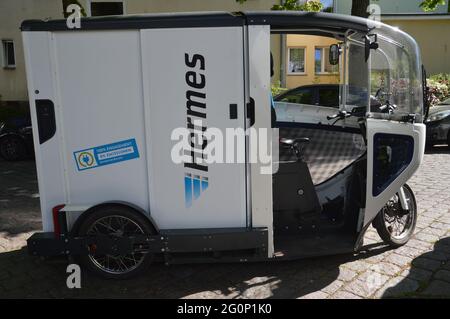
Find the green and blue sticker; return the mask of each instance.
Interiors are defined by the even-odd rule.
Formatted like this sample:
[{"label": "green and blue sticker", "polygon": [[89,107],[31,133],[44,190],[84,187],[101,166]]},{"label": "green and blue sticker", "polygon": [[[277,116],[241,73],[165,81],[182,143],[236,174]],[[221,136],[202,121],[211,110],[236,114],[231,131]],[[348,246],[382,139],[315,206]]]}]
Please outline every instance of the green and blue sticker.
[{"label": "green and blue sticker", "polygon": [[139,158],[139,153],[135,139],[130,139],[126,140],[113,143],[76,151],[73,153],[78,170],[79,171],[112,164],[137,158]]}]

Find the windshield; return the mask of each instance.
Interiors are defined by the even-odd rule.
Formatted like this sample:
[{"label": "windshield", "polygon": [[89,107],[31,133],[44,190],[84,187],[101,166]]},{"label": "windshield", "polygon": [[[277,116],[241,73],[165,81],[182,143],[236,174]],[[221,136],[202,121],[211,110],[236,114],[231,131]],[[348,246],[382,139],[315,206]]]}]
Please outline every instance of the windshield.
[{"label": "windshield", "polygon": [[450,105],[450,98],[447,99],[439,103],[438,105]]},{"label": "windshield", "polygon": [[415,114],[418,122],[423,121],[423,96],[420,55],[418,47],[414,39],[407,34],[395,28],[381,24],[380,27],[373,30],[372,33],[377,35],[378,50],[371,50],[369,65],[370,71],[370,87],[371,95],[375,96],[382,104],[386,104],[394,106],[391,113],[395,115],[404,115]]}]

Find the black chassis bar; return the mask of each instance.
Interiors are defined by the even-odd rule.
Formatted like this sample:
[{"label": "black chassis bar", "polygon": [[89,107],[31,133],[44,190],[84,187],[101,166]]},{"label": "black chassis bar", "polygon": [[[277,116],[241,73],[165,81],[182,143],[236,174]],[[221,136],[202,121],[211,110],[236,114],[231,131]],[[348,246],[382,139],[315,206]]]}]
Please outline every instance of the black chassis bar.
[{"label": "black chassis bar", "polygon": [[63,234],[59,236],[52,232],[34,233],[27,241],[28,250],[31,255],[48,257],[52,256],[73,255],[85,255],[93,253],[100,255],[125,255],[131,253],[136,247],[145,246],[152,253],[176,253],[234,251],[256,249],[262,253],[266,252],[268,244],[268,232],[267,228],[224,228],[222,229],[203,229],[169,230],[160,231],[159,235],[141,235],[125,237],[99,235],[78,237]]}]

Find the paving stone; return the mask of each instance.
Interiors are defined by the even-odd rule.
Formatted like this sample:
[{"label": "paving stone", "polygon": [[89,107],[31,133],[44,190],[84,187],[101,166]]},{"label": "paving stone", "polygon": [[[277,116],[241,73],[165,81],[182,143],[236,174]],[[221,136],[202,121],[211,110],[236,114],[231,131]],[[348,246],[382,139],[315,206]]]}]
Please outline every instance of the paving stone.
[{"label": "paving stone", "polygon": [[369,268],[370,270],[375,271],[379,273],[384,274],[389,276],[393,276],[401,272],[401,268],[398,266],[392,263],[384,262],[380,262],[380,263],[373,265]]},{"label": "paving stone", "polygon": [[414,261],[412,263],[413,267],[415,267],[432,271],[434,271],[441,267],[441,262],[432,259],[421,257],[414,259]]},{"label": "paving stone", "polygon": [[347,268],[341,267],[339,271],[339,274],[337,278],[339,280],[341,280],[345,282],[349,282],[350,281],[357,276],[357,274],[356,272],[352,270]]},{"label": "paving stone", "polygon": [[418,249],[407,246],[403,246],[396,249],[395,248],[395,253],[400,255],[412,258],[415,258],[423,254],[423,250]]},{"label": "paving stone", "polygon": [[363,298],[359,296],[347,291],[341,290],[330,296],[330,298],[335,299],[361,299]]},{"label": "paving stone", "polygon": [[428,258],[431,259],[442,262],[444,262],[450,259],[450,253],[436,250],[434,250],[422,255],[422,257]]},{"label": "paving stone", "polygon": [[364,238],[365,236],[365,240],[366,242],[366,238],[376,240],[374,241],[379,241],[380,239],[380,238],[376,231],[375,230],[371,230],[366,232]]},{"label": "paving stone", "polygon": [[444,230],[448,233],[448,232],[450,229],[450,224],[443,223],[439,221],[435,222],[434,222],[431,224],[430,225],[431,228],[435,228],[439,229]]},{"label": "paving stone", "polygon": [[418,290],[420,286],[418,281],[409,278],[401,277],[394,277],[387,282],[381,289],[376,292],[375,297],[379,298],[400,297],[406,297],[410,294],[414,293]]},{"label": "paving stone", "polygon": [[443,281],[439,280],[433,280],[421,294],[426,296],[439,297],[444,297],[448,298],[450,295],[450,283],[448,282]]},{"label": "paving stone", "polygon": [[383,260],[387,263],[391,263],[400,267],[401,268],[405,267],[411,263],[412,259],[411,257],[407,257],[396,253],[390,255],[386,258]]},{"label": "paving stone", "polygon": [[325,299],[330,295],[322,291],[315,291],[317,292],[313,292],[300,297],[298,298],[301,299]]},{"label": "paving stone", "polygon": [[418,232],[420,233],[415,234],[415,238],[419,240],[431,243],[434,243],[439,240],[439,236],[433,235],[434,234],[425,233],[424,231]]},{"label": "paving stone", "polygon": [[389,251],[382,254],[379,254],[364,258],[365,261],[372,264],[377,264],[384,260],[385,258],[391,254],[391,252]]},{"label": "paving stone", "polygon": [[343,287],[343,290],[356,295],[363,298],[368,298],[373,294],[375,293],[376,289],[376,287],[369,285],[365,282],[359,280],[355,280]]},{"label": "paving stone", "polygon": [[450,242],[450,234],[449,236],[443,239],[442,239],[433,247],[435,251],[438,251],[443,252],[449,254],[450,254],[450,245],[446,245],[448,244],[444,241],[447,239],[449,239]]},{"label": "paving stone", "polygon": [[413,238],[407,242],[405,246],[410,247],[421,250],[426,251],[430,250],[433,246],[433,244],[428,242],[418,240],[414,238]]},{"label": "paving stone", "polygon": [[450,282],[450,271],[448,270],[440,270],[435,273],[434,278],[437,279],[448,282]]},{"label": "paving stone", "polygon": [[431,271],[414,267],[406,269],[400,274],[400,276],[405,277],[416,280],[420,282],[425,282],[429,280],[432,277],[433,273]]},{"label": "paving stone", "polygon": [[368,269],[371,265],[365,261],[363,260],[357,260],[344,264],[343,266],[354,271],[358,273],[362,272]]},{"label": "paving stone", "polygon": [[343,290],[347,291],[362,297],[367,298],[371,296],[381,287],[389,280],[389,277],[374,271],[368,270],[362,274],[355,280],[354,280],[343,287]]},{"label": "paving stone", "polygon": [[3,280],[7,279],[11,277],[11,273],[8,270],[4,269],[2,270],[0,270],[0,283]]},{"label": "paving stone", "polygon": [[330,295],[335,293],[338,290],[344,285],[344,282],[340,280],[334,280],[334,281],[322,289],[320,290]]},{"label": "paving stone", "polygon": [[448,230],[449,229],[445,229],[429,227],[422,230],[422,233],[429,234],[434,235],[432,236],[442,237],[447,234]]}]

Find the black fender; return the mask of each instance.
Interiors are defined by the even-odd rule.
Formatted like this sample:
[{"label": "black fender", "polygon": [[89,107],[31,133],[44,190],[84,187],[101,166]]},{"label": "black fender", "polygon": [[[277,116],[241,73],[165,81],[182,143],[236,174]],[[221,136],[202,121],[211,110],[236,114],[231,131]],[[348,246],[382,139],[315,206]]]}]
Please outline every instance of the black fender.
[{"label": "black fender", "polygon": [[117,206],[124,206],[130,208],[134,210],[145,217],[149,221],[153,228],[155,232],[155,234],[159,234],[160,231],[156,223],[149,213],[139,206],[129,202],[123,201],[108,201],[93,206],[86,210],[78,217],[70,231],[70,235],[75,236],[78,234],[79,227],[88,215],[95,210],[101,207],[112,205]]}]

